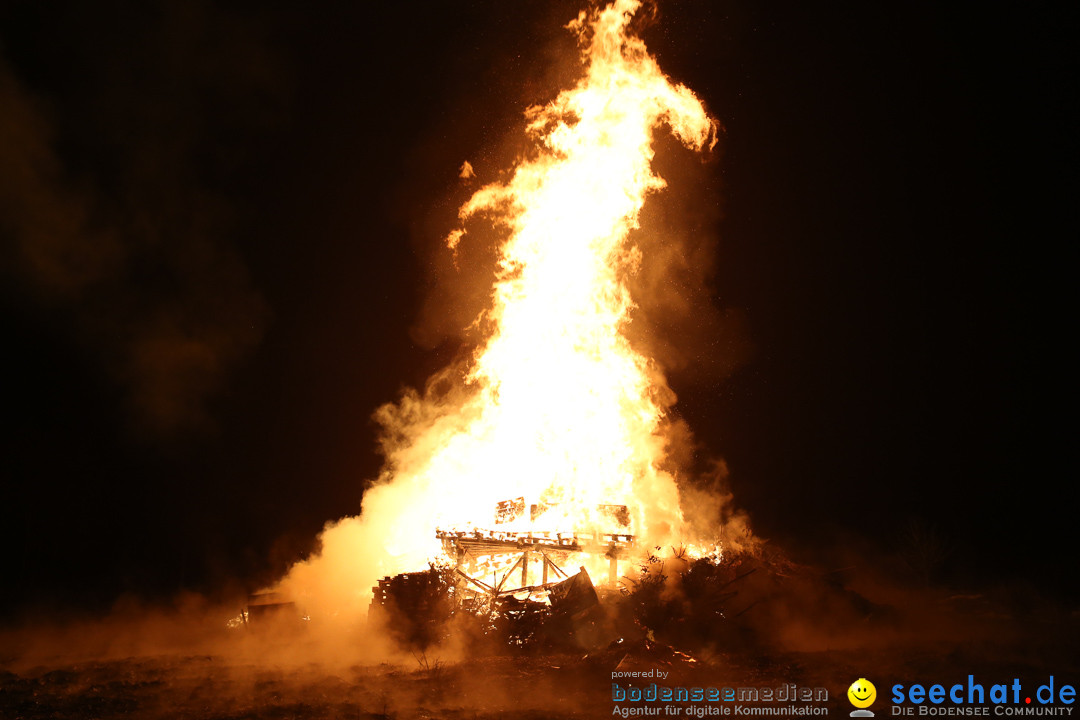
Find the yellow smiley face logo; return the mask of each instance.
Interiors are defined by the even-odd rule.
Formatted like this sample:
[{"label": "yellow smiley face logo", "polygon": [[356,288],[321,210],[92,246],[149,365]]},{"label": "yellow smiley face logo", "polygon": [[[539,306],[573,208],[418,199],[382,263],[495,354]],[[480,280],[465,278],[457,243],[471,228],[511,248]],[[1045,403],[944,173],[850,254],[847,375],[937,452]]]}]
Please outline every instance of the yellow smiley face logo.
[{"label": "yellow smiley face logo", "polygon": [[876,698],[876,689],[874,685],[864,678],[860,678],[849,687],[847,694],[850,702],[857,708],[866,708],[870,706]]}]

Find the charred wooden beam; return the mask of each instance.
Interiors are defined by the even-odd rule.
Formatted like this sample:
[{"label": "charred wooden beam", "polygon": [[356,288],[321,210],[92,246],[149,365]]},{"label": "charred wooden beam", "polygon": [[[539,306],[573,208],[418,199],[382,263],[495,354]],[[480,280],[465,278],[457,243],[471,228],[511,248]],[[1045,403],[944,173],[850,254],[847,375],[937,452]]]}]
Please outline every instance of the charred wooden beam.
[{"label": "charred wooden beam", "polygon": [[517,567],[522,564],[524,558],[524,554],[518,558],[508,571],[504,574],[502,579],[498,583],[495,588],[495,592],[498,593],[501,589],[503,585]]},{"label": "charred wooden beam", "polygon": [[613,533],[550,534],[520,533],[501,531],[475,531],[469,532],[436,530],[436,537],[441,540],[448,554],[456,554],[462,546],[476,555],[501,553],[534,548],[541,548],[567,552],[579,552],[623,556],[634,546],[634,536],[629,534]]},{"label": "charred wooden beam", "polygon": [[457,573],[468,581],[476,585],[486,592],[493,594],[495,593],[495,588],[485,583],[470,576],[459,569],[455,569]]}]

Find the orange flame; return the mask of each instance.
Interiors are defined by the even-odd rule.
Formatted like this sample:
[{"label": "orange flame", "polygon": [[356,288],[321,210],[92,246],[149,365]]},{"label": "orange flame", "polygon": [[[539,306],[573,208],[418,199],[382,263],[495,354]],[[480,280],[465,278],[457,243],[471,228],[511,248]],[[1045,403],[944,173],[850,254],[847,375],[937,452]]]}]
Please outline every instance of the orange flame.
[{"label": "orange flame", "polygon": [[[467,224],[485,218],[505,231],[490,310],[476,322],[488,333],[464,368],[451,368],[439,377],[450,390],[407,393],[399,403],[381,408],[376,415],[385,428],[386,467],[381,481],[364,494],[362,515],[326,529],[321,558],[295,566],[285,582],[312,604],[320,593],[332,595],[339,610],[345,596],[361,603],[379,575],[423,568],[439,551],[434,528],[491,527],[496,502],[519,497],[543,510],[538,518],[527,512],[507,527],[517,530],[571,531],[612,525],[612,517],[597,510],[606,503],[629,507],[629,530],[651,546],[681,538],[684,527],[675,478],[666,470],[662,419],[674,398],[658,365],[632,348],[624,334],[634,306],[626,281],[642,262],[631,236],[647,196],[666,185],[652,169],[654,132],[666,126],[684,145],[699,150],[713,147],[717,128],[691,90],[666,78],[641,41],[626,31],[640,0],[617,0],[602,10],[582,13],[567,26],[579,35],[585,72],[576,86],[560,93],[551,104],[527,110],[527,133],[536,142],[534,155],[518,162],[507,182],[483,186],[459,210],[463,226],[446,238],[452,252],[468,241]],[[320,562],[337,568],[333,574],[319,572]]]}]

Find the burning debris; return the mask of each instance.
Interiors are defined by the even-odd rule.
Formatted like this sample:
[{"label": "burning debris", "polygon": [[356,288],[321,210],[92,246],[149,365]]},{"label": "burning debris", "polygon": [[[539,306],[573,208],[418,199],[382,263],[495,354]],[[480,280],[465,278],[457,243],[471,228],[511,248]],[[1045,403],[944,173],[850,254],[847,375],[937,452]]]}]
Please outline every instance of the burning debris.
[{"label": "burning debris", "polygon": [[[409,645],[430,644],[436,638],[430,633],[419,632],[417,627],[429,627],[432,622],[446,622],[457,610],[504,619],[512,628],[507,633],[510,644],[525,645],[538,639],[538,629],[550,618],[577,618],[599,604],[599,597],[587,569],[582,564],[573,575],[562,568],[568,560],[594,556],[604,557],[609,564],[609,588],[617,587],[619,558],[625,558],[633,545],[633,535],[616,533],[572,533],[500,530],[436,531],[446,558],[454,560],[453,568],[432,566],[428,571],[384,577],[373,590],[370,618],[386,623],[395,635],[407,638]],[[512,523],[524,513],[523,498],[497,502],[495,514],[496,525]],[[626,507],[615,508],[614,516],[626,515]]]},{"label": "burning debris", "polygon": [[568,613],[574,615],[587,611],[600,603],[596,590],[586,570],[583,566],[579,573],[553,585],[550,589],[550,600],[552,608],[556,611]]},{"label": "burning debris", "polygon": [[689,557],[684,550],[673,548],[666,560],[652,554],[620,579],[619,586],[596,586],[585,566],[568,573],[552,562],[549,582],[506,589],[507,579],[518,579],[523,553],[538,550],[523,550],[490,582],[481,581],[448,562],[418,573],[404,573],[378,581],[369,616],[404,647],[424,652],[456,635],[468,638],[469,647],[499,654],[514,650],[580,652],[591,662],[605,662],[616,654],[615,666],[629,653],[639,659],[663,653],[672,662],[690,662],[689,652],[740,647],[760,639],[762,631],[769,631],[760,621],[791,610],[794,599],[809,606],[816,597],[840,598],[842,590],[829,590],[807,570],[797,568],[776,554],[753,556],[743,555],[722,559]]},{"label": "burning debris", "polygon": [[[535,530],[438,530],[435,536],[441,541],[443,553],[454,560],[457,572],[471,583],[489,593],[524,594],[546,593],[551,585],[548,578],[569,577],[560,566],[573,559],[604,557],[608,564],[608,584],[613,587],[618,583],[618,561],[627,557],[634,546],[634,536],[628,533],[593,531],[558,532]],[[524,513],[524,499],[518,498],[497,503],[495,515],[496,527],[503,525],[511,527]],[[599,508],[617,521],[612,526],[627,525],[629,516],[626,506],[606,505]],[[520,587],[503,590],[512,573],[520,568]],[[533,577],[529,570],[539,563],[539,583],[529,583]],[[482,581],[479,577],[492,577],[492,585]]]},{"label": "burning debris", "polygon": [[[385,628],[401,646],[423,650],[446,640],[460,618],[484,619],[470,628],[473,633],[508,647],[592,648],[614,635],[652,637],[653,629],[667,631],[670,619],[685,619],[670,601],[664,560],[650,553],[639,568],[630,563],[636,559],[634,536],[623,533],[582,532],[578,533],[475,529],[470,532],[436,530],[443,547],[443,562],[423,571],[383,577],[374,588],[368,619]],[[755,568],[738,570],[742,559],[721,565],[721,556],[704,553],[692,559],[685,548],[671,550],[681,584],[695,592],[673,604],[690,608],[694,622],[707,621],[715,630],[726,622],[726,602],[740,593],[728,588],[755,572]],[[597,562],[608,565],[607,581],[598,591],[585,564],[570,572],[564,569],[576,561]],[[496,527],[512,522],[524,504],[518,499],[496,504]],[[607,506],[611,518],[626,516],[626,507]],[[631,574],[619,577],[619,559],[625,560]],[[742,604],[741,616],[754,602]],[[277,602],[277,606],[293,607],[292,603]],[[706,632],[701,637],[714,637],[716,632]]]},{"label": "burning debris", "polygon": [[426,571],[400,574],[396,576],[384,578],[372,589],[374,594],[368,620],[381,624],[388,629],[400,646],[422,650],[437,643],[444,637],[445,625],[454,614],[456,599],[456,587],[453,577],[443,568],[432,567]]}]

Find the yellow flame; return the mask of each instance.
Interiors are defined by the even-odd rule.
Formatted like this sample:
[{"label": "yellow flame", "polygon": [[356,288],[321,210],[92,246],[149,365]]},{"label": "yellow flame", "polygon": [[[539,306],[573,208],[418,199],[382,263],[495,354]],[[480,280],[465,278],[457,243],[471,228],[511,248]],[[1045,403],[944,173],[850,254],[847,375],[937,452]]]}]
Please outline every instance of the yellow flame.
[{"label": "yellow flame", "polygon": [[[699,149],[713,141],[715,128],[698,99],[685,87],[670,83],[639,39],[627,36],[626,27],[639,2],[620,0],[599,13],[591,24],[584,12],[572,25],[585,39],[586,74],[576,87],[560,94],[552,104],[528,110],[528,130],[542,149],[535,158],[520,163],[507,183],[484,186],[460,210],[463,221],[483,211],[508,227],[511,236],[502,248],[491,316],[494,332],[478,353],[467,380],[479,389],[471,404],[476,419],[439,448],[423,471],[471,490],[452,510],[465,517],[481,503],[522,495],[529,502],[556,502],[562,527],[571,529],[600,503],[628,504],[637,533],[668,532],[681,521],[673,479],[659,470],[664,441],[656,435],[662,411],[657,389],[666,387],[656,367],[632,348],[622,332],[634,305],[624,279],[637,268],[641,256],[628,240],[647,195],[665,184],[651,169],[653,131],[665,122],[682,142]],[[553,518],[546,517],[536,526],[550,529]]]},{"label": "yellow flame", "polygon": [[449,234],[447,244],[454,253],[468,240],[467,225],[487,218],[505,231],[490,310],[477,323],[489,332],[464,369],[448,369],[449,392],[409,393],[396,405],[381,408],[377,416],[387,429],[387,465],[382,481],[364,494],[362,519],[329,527],[323,537],[323,556],[362,566],[361,554],[375,555],[370,567],[334,578],[318,578],[311,562],[294,568],[291,578],[311,596],[313,581],[363,598],[378,575],[422,568],[439,550],[433,532],[438,527],[492,527],[495,502],[517,497],[548,510],[534,520],[528,511],[511,525],[514,530],[614,531],[612,516],[596,510],[602,504],[625,504],[630,512],[629,531],[651,545],[673,540],[683,528],[676,481],[664,467],[663,415],[673,398],[659,367],[632,347],[624,334],[634,305],[626,283],[642,260],[631,239],[646,197],[666,184],[652,169],[654,132],[666,126],[685,146],[701,150],[715,143],[715,125],[691,90],[666,78],[640,40],[627,32],[640,0],[617,0],[602,10],[582,13],[568,27],[579,35],[585,72],[580,81],[547,105],[527,110],[527,131],[536,144],[532,155],[518,163],[507,181],[483,186],[460,208],[462,227]]}]

